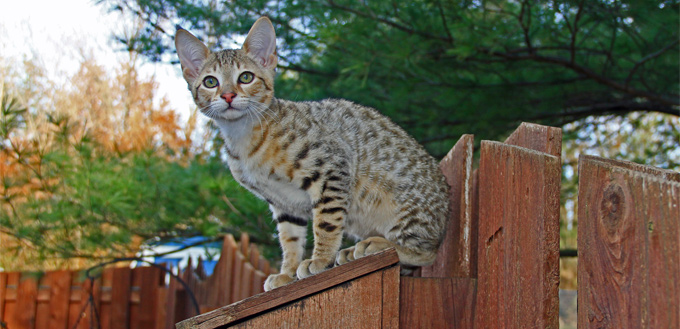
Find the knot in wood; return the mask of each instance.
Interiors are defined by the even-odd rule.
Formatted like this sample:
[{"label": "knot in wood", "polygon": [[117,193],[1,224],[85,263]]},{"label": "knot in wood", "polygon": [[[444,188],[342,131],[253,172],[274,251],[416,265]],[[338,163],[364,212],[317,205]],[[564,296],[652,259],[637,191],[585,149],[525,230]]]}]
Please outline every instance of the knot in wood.
[{"label": "knot in wood", "polygon": [[623,219],[626,210],[625,197],[623,189],[620,185],[614,183],[608,186],[604,191],[600,207],[600,221],[610,235],[618,231]]}]

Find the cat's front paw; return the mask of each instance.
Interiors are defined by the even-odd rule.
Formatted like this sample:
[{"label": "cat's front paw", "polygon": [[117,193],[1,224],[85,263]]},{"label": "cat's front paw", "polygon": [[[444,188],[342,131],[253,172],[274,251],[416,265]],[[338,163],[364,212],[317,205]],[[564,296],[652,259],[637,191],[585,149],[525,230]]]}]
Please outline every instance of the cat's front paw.
[{"label": "cat's front paw", "polygon": [[359,242],[355,245],[353,255],[355,260],[378,252],[390,248],[396,245],[383,237],[375,237],[371,237]]},{"label": "cat's front paw", "polygon": [[303,261],[302,261],[298,267],[297,272],[297,278],[301,279],[320,273],[332,267],[333,265],[333,260],[317,259],[308,259]]},{"label": "cat's front paw", "polygon": [[289,275],[284,273],[279,274],[275,274],[269,275],[264,284],[264,290],[269,291],[274,289],[288,284],[296,280],[297,279]]},{"label": "cat's front paw", "polygon": [[348,248],[340,250],[337,255],[336,258],[336,264],[338,265],[342,265],[354,260],[355,260],[354,256],[354,252],[355,248],[354,246]]}]

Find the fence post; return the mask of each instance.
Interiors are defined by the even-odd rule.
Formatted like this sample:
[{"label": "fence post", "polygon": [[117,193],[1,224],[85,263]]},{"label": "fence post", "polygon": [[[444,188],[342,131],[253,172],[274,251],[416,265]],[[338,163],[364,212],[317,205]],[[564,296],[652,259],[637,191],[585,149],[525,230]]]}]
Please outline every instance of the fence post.
[{"label": "fence post", "polygon": [[450,188],[449,196],[450,200],[451,215],[448,221],[446,235],[439,250],[435,261],[432,265],[422,268],[421,277],[452,277],[467,278],[476,277],[477,263],[477,222],[472,222],[472,168],[474,135],[463,135],[447,155],[440,163],[440,167],[445,176]]},{"label": "fence post", "polygon": [[8,273],[0,272],[0,321],[6,320],[5,319],[5,315],[6,315],[5,311],[7,286],[8,277]]},{"label": "fence post", "polygon": [[608,160],[590,156],[581,156],[579,160],[578,235],[579,251],[578,274],[578,328],[680,328],[680,173],[640,165],[628,162]]},{"label": "fence post", "polygon": [[524,124],[506,141],[523,147],[482,140],[480,156],[479,179],[478,287],[475,320],[475,328],[558,328],[559,242],[559,204],[561,173],[560,153],[561,134],[560,129],[529,124]]}]

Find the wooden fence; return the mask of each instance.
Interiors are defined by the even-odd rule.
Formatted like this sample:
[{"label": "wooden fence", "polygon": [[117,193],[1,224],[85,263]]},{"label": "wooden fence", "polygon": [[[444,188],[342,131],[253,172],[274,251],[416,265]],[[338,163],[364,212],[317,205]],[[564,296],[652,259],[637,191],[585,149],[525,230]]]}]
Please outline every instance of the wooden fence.
[{"label": "wooden fence", "polygon": [[270,273],[269,263],[261,257],[255,245],[249,243],[248,235],[243,234],[237,244],[233,236],[228,235],[224,238],[221,255],[211,275],[206,277],[201,260],[194,267],[191,263],[182,271],[174,270],[192,292],[198,305],[194,304],[191,295],[178,280],[172,278],[160,267],[146,266],[132,269],[125,267],[112,267],[104,269],[94,281],[87,279],[84,271],[57,271],[42,273],[0,273],[0,328],[13,329],[100,328],[104,329],[143,328],[172,329],[177,322],[197,315],[196,306],[203,313],[262,292],[264,280]]},{"label": "wooden fence", "polygon": [[[177,328],[268,328],[558,328],[559,284],[559,225],[561,169],[561,129],[523,123],[505,142],[481,141],[478,170],[473,170],[473,135],[464,135],[440,164],[451,188],[452,213],[444,242],[433,265],[423,268],[413,277],[400,277],[396,251],[389,250],[363,258],[269,292],[242,299],[260,291],[268,270],[266,262],[260,261],[255,249],[246,243],[237,246],[232,237],[227,237],[217,271],[210,278],[201,278],[201,269],[189,269],[182,274],[198,298],[202,314],[177,323]],[[579,162],[579,200],[578,325],[583,328],[680,328],[680,173],[624,162],[582,155]],[[166,285],[162,273],[154,268],[108,269],[93,288],[102,328],[171,328],[173,323],[193,314],[185,292],[175,280]],[[84,306],[90,291],[86,283],[74,284],[74,274],[68,272],[67,278],[57,280],[58,274],[46,274],[40,281],[27,277],[22,281],[17,273],[0,275],[0,316],[10,329],[37,328],[50,321],[71,327],[80,314],[86,314],[80,326],[86,328],[94,313]]]},{"label": "wooden fence", "polygon": [[[180,322],[177,328],[255,328],[270,327],[317,328],[558,328],[559,284],[559,225],[561,169],[561,129],[523,123],[505,142],[481,141],[479,168],[473,171],[473,135],[464,135],[440,164],[451,188],[452,213],[445,240],[433,265],[422,269],[417,277],[399,277],[397,253],[391,250],[360,259],[311,277]],[[581,328],[680,328],[680,173],[582,155],[579,164],[579,210],[578,323]]]}]

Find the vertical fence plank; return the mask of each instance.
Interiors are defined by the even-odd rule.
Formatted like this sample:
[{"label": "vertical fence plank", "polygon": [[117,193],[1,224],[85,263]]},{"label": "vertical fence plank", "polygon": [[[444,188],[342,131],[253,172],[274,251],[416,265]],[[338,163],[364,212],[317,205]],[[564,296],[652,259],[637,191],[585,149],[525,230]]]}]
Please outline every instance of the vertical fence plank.
[{"label": "vertical fence plank", "polygon": [[21,273],[17,272],[9,272],[7,276],[5,296],[5,302],[4,321],[8,327],[8,328],[12,328],[17,322],[16,318],[18,287],[21,275]]},{"label": "vertical fence plank", "polygon": [[82,309],[81,318],[79,324],[79,328],[84,329],[88,329],[92,327],[92,325],[101,321],[98,313],[93,312],[93,306],[99,311],[101,304],[100,300],[101,296],[101,278],[96,278],[92,279],[86,277],[81,284],[81,303]]},{"label": "vertical fence plank", "polygon": [[581,156],[579,160],[579,203],[578,207],[579,229],[578,233],[579,247],[578,279],[579,283],[578,306],[578,328],[680,328],[680,206],[680,173],[657,169],[628,162],[608,160],[590,156]]},{"label": "vertical fence plank", "polygon": [[111,287],[111,298],[110,319],[109,328],[114,329],[125,329],[129,327],[130,315],[130,305],[132,277],[132,273],[131,268],[123,267],[121,268],[115,268],[113,271]]},{"label": "vertical fence plank", "polygon": [[7,286],[8,274],[3,272],[0,272],[0,321],[5,321],[5,302],[6,298]]},{"label": "vertical fence plank", "polygon": [[[177,280],[174,277],[170,276],[167,288],[166,298],[164,302],[165,312],[164,311],[165,317],[164,321],[165,325],[164,329],[174,329],[174,324],[177,322],[182,321],[177,319],[177,315],[176,310],[178,288],[179,284]],[[170,268],[172,272],[175,273],[179,271],[174,268]]]},{"label": "vertical fence plank", "polygon": [[475,323],[476,328],[558,328],[559,242],[559,203],[561,172],[560,158],[548,154],[497,142],[482,141],[479,174],[479,229],[478,252],[478,290]]},{"label": "vertical fence plank", "polygon": [[[188,317],[197,315],[192,301],[190,297],[190,293],[195,291],[195,277],[191,259],[189,259],[187,266],[184,270],[181,276],[187,286],[185,287],[182,288],[183,294],[183,301],[179,304],[185,307],[183,313]],[[186,290],[188,286],[188,289],[192,291],[189,291]]]},{"label": "vertical fence plank", "polygon": [[398,316],[402,328],[441,328],[464,329],[473,328],[475,300],[475,280],[470,278],[424,278],[402,277],[400,281],[399,295],[401,307]]},{"label": "vertical fence plank", "polygon": [[50,312],[49,313],[50,289],[52,279],[49,272],[43,275],[38,282],[38,288],[36,300],[37,303],[36,308],[36,313],[35,324],[34,328],[39,329],[44,329],[48,328]]},{"label": "vertical fence plank", "polygon": [[451,216],[448,220],[446,235],[438,252],[436,260],[432,265],[422,268],[421,276],[426,277],[475,277],[477,264],[476,253],[476,237],[477,223],[472,221],[472,183],[471,179],[472,175],[473,147],[474,135],[463,135],[439,165],[450,187],[449,196],[450,200]]},{"label": "vertical fence plank", "polygon": [[253,296],[254,295],[264,292],[264,283],[267,277],[263,272],[259,270],[255,270],[253,274],[252,282],[252,286],[251,290]]},{"label": "vertical fence plank", "polygon": [[66,329],[68,326],[68,313],[71,290],[72,275],[71,271],[64,270],[62,271],[57,271],[46,274],[51,277],[50,287],[49,314],[50,321],[48,327],[51,329]]},{"label": "vertical fence plank", "polygon": [[382,272],[382,324],[381,328],[389,329],[393,328],[396,329],[400,327],[399,320],[400,322],[400,269],[397,265],[383,271]]},{"label": "vertical fence plank", "polygon": [[112,292],[111,288],[112,286],[113,272],[114,268],[110,267],[103,270],[101,277],[101,296],[99,312],[100,321],[101,329],[110,329],[111,313],[111,306]]},{"label": "vertical fence plank", "polygon": [[222,273],[222,277],[221,284],[218,296],[218,301],[220,305],[228,305],[231,301],[231,296],[233,288],[233,275],[237,245],[233,236],[230,234],[225,236],[222,248],[222,253],[220,257],[220,260],[224,259],[224,269]]},{"label": "vertical fence plank", "polygon": [[244,255],[245,259],[248,259],[249,255],[249,240],[250,242],[249,236],[247,233],[243,232],[240,237],[239,246],[240,252]]},{"label": "vertical fence plank", "polygon": [[35,273],[24,273],[19,283],[17,291],[17,300],[16,304],[18,313],[16,317],[17,322],[15,324],[14,328],[22,328],[31,329],[35,328],[37,303],[38,285],[38,275]]},{"label": "vertical fence plank", "polygon": [[249,262],[256,268],[256,270],[259,265],[260,259],[261,258],[260,253],[256,245],[255,244],[251,244],[249,248]]},{"label": "vertical fence plank", "polygon": [[546,126],[523,122],[506,140],[505,143],[510,145],[514,145],[534,150],[552,155],[557,157],[561,157],[562,139],[562,132],[560,128]]},{"label": "vertical fence plank", "polygon": [[168,296],[168,291],[167,287],[163,286],[157,286],[156,292],[157,294],[156,298],[157,302],[155,306],[154,314],[156,315],[154,323],[154,328],[159,329],[163,329],[167,327],[165,322],[167,317],[166,313],[167,309],[165,306],[165,302]]},{"label": "vertical fence plank", "polygon": [[131,328],[140,328],[145,329],[150,328],[154,328],[156,317],[155,311],[157,310],[158,298],[157,290],[160,285],[161,274],[159,269],[155,267],[141,267],[133,270],[133,273],[139,276],[138,282],[139,296],[139,306],[135,324],[131,325]]},{"label": "vertical fence plank", "polygon": [[240,296],[239,300],[247,298],[253,295],[252,288],[252,281],[255,271],[254,267],[249,262],[245,262],[243,266],[242,271],[240,287]]},{"label": "vertical fence plank", "polygon": [[240,300],[241,294],[241,277],[243,272],[243,268],[245,261],[243,254],[239,251],[235,251],[235,256],[234,265],[232,274],[233,278],[232,285],[232,292],[230,300],[230,304]]}]

